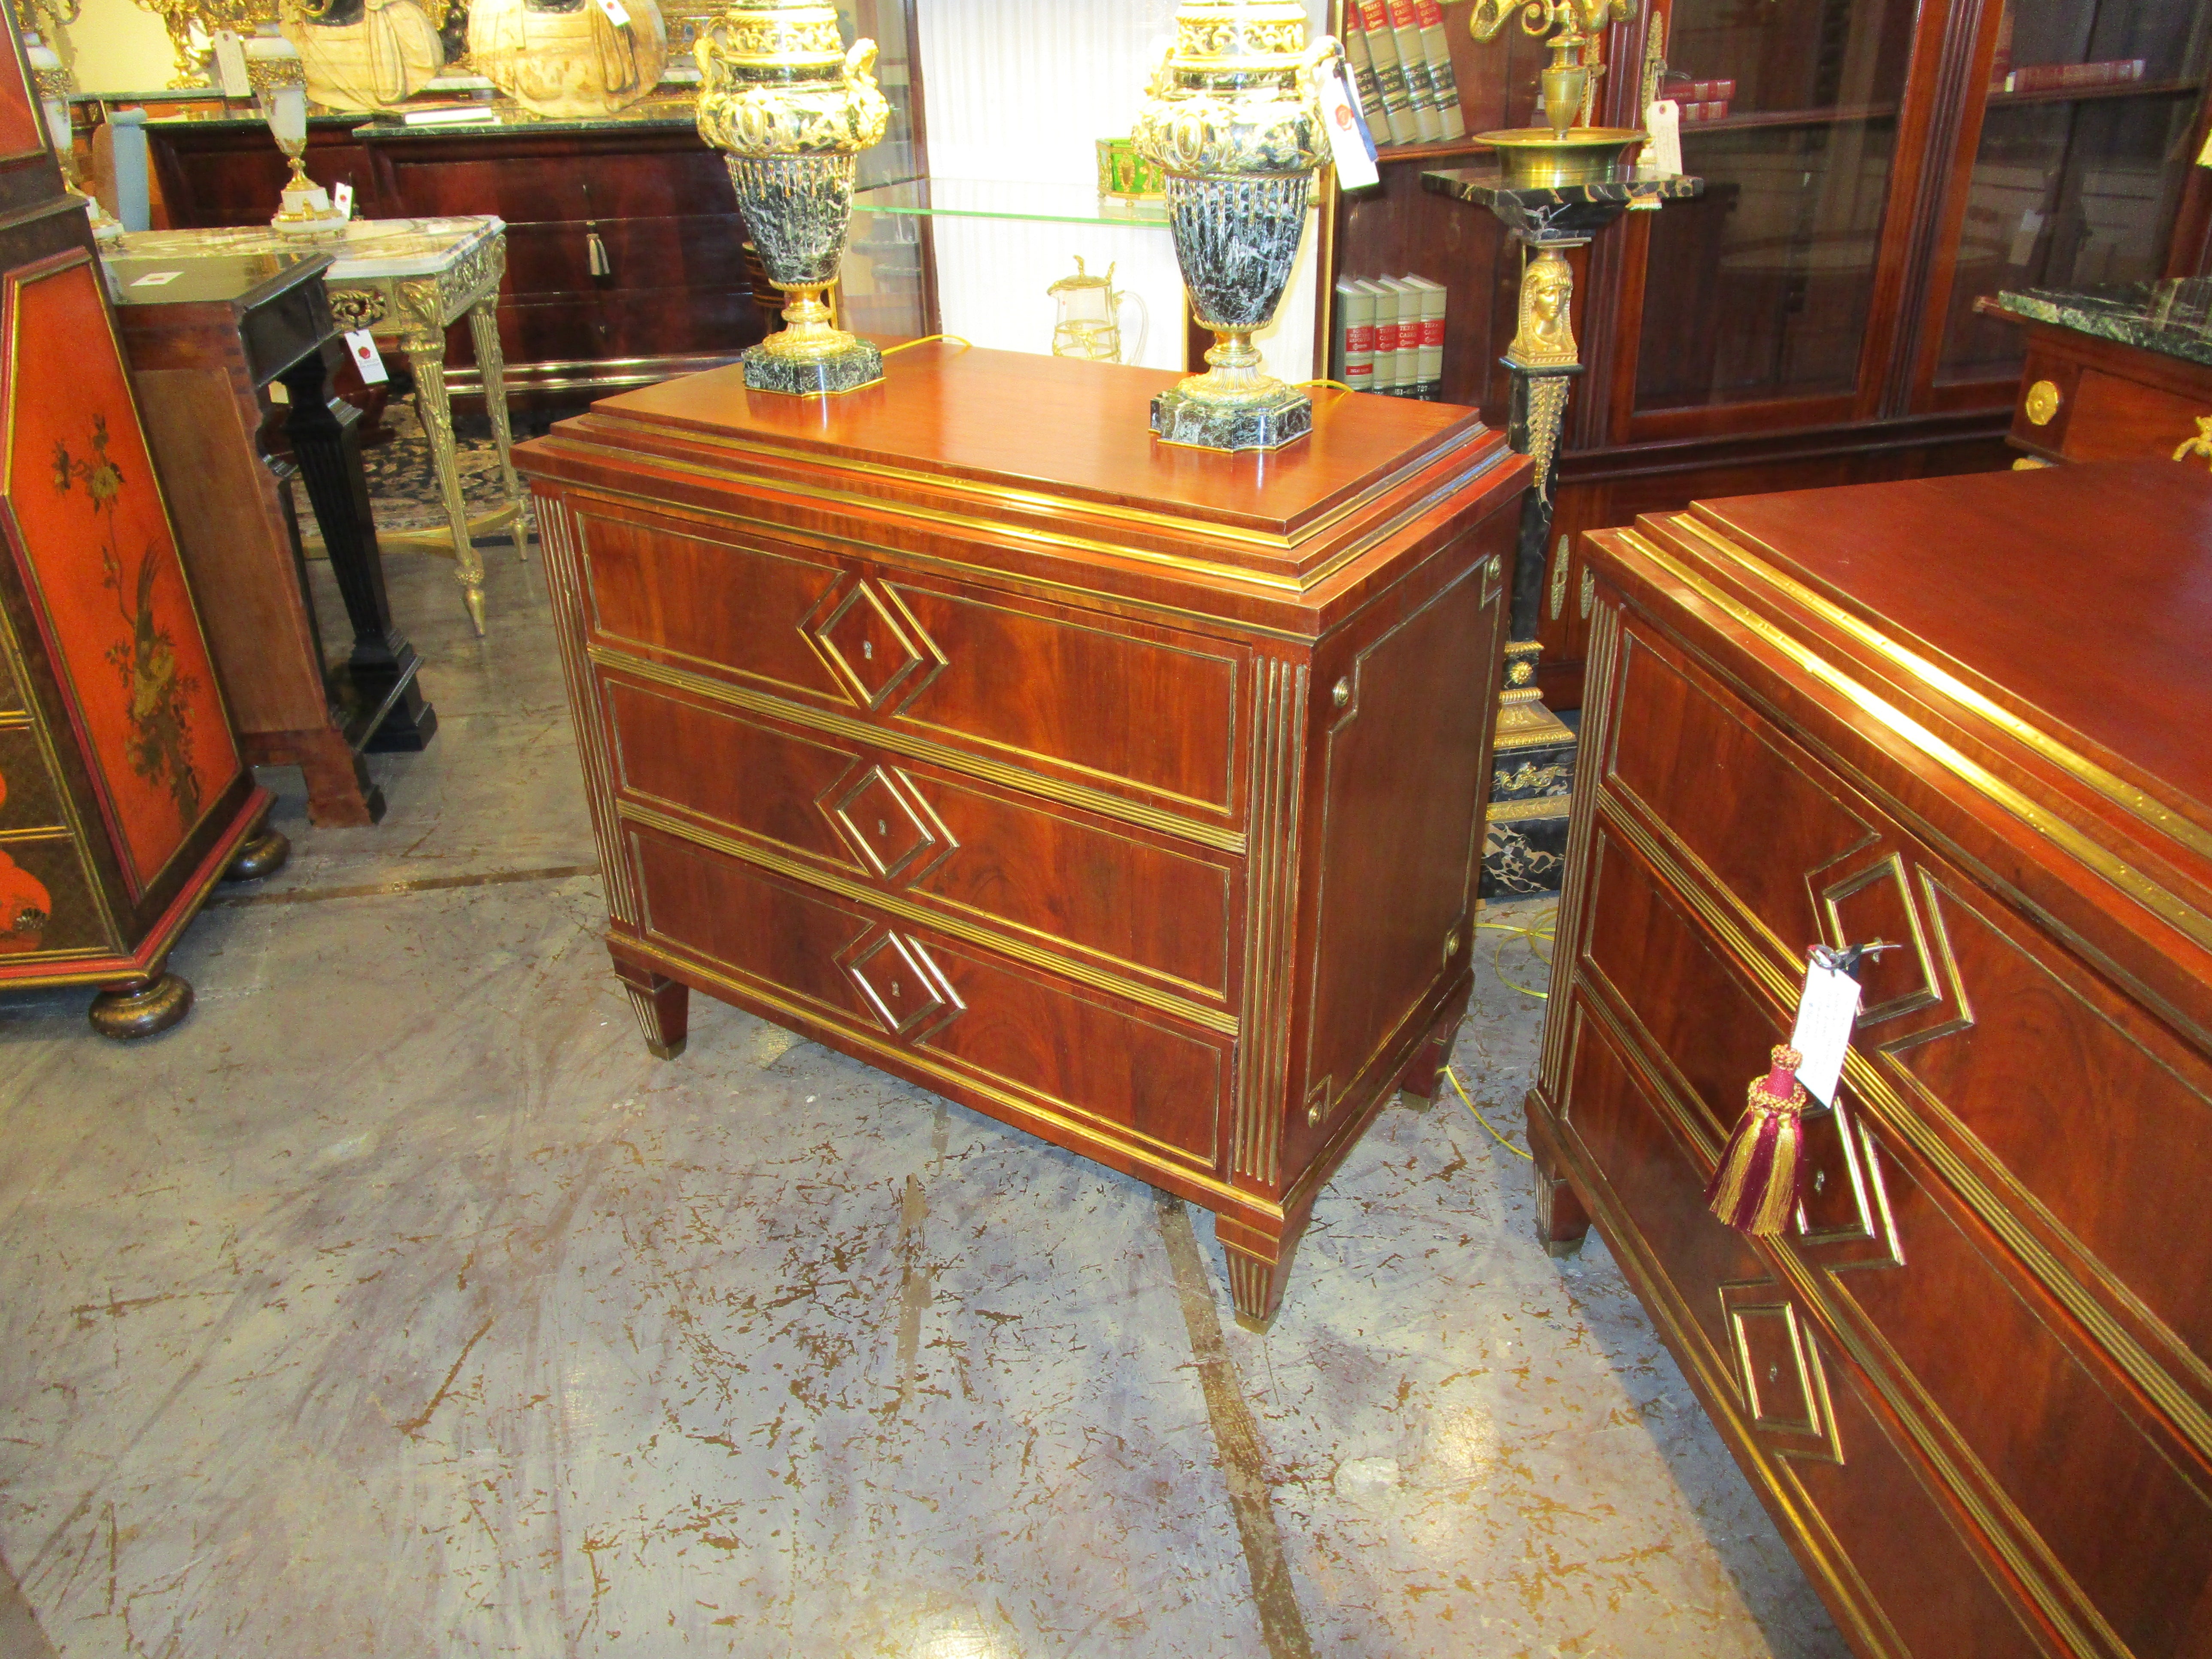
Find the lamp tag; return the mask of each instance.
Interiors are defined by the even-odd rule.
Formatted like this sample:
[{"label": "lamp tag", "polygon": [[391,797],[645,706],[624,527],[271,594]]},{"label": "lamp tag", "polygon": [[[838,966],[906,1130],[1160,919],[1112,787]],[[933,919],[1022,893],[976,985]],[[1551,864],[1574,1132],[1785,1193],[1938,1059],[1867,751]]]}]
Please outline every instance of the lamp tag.
[{"label": "lamp tag", "polygon": [[233,29],[222,28],[215,31],[211,37],[215,62],[222,90],[225,97],[243,99],[252,95],[242,40]]},{"label": "lamp tag", "polygon": [[1679,177],[1684,171],[1680,134],[1680,105],[1674,100],[1656,100],[1648,106],[1645,113],[1645,127],[1652,140],[1649,147],[1656,173],[1662,177]]},{"label": "lamp tag", "polygon": [[365,384],[386,383],[388,375],[369,330],[349,331],[344,337],[349,349]]},{"label": "lamp tag", "polygon": [[1349,97],[1340,59],[1322,78],[1319,88],[1320,101],[1340,189],[1350,191],[1374,185],[1379,182],[1376,147],[1358,105]]},{"label": "lamp tag", "polygon": [[630,15],[622,0],[597,0],[598,5],[611,23],[618,27],[630,22]]},{"label": "lamp tag", "polygon": [[354,188],[349,181],[333,185],[331,193],[333,208],[337,217],[349,221],[353,215]]}]

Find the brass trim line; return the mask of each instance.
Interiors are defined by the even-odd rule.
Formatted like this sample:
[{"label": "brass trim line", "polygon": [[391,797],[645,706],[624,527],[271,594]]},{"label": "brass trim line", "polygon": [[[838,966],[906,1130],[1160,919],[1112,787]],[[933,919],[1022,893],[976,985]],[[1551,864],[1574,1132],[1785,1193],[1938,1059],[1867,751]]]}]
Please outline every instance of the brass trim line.
[{"label": "brass trim line", "polygon": [[1668,522],[1741,562],[1745,570],[1898,665],[1942,695],[1965,706],[2124,810],[2203,856],[2212,858],[2212,830],[2179,816],[2148,793],[2045,733],[1934,663],[1904,647],[1808,586],[1686,515],[1675,515]]},{"label": "brass trim line", "polygon": [[2201,948],[2212,951],[2212,918],[2149,879],[2066,819],[2059,817],[1833,665],[1677,562],[1634,531],[1623,531],[1620,537],[1640,554],[1710,605],[1781,652],[1814,678],[1838,693],[2080,863],[2091,869],[2136,904]]},{"label": "brass trim line", "polygon": [[870,885],[799,861],[627,800],[617,806],[621,820],[706,848],[926,929],[975,945],[1233,1039],[1239,1034],[1239,1021],[1235,1015],[1169,994],[963,921]]},{"label": "brass trim line", "polygon": [[595,644],[585,647],[590,661],[600,668],[624,673],[929,763],[1239,856],[1247,851],[1247,836],[1242,831],[1191,820],[1123,798],[981,757],[832,711],[815,708]]}]

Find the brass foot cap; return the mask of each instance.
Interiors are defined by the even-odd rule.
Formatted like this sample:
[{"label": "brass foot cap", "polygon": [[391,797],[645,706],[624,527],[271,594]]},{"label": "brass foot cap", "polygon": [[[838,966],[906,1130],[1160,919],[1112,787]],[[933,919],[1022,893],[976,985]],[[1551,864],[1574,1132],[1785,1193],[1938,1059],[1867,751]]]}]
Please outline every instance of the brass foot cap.
[{"label": "brass foot cap", "polygon": [[93,1000],[88,1012],[89,1022],[100,1035],[117,1041],[138,1040],[159,1035],[182,1022],[192,1006],[194,994],[188,981],[166,971],[153,978],[101,991]]},{"label": "brass foot cap", "polygon": [[1541,1239],[1547,1255],[1554,1259],[1565,1259],[1578,1255],[1582,1250],[1586,1238],[1579,1237],[1570,1240]]},{"label": "brass foot cap", "polygon": [[277,831],[264,831],[246,842],[223,872],[221,879],[227,883],[240,883],[262,879],[282,870],[288,864],[291,848],[289,838]]},{"label": "brass foot cap", "polygon": [[1236,1323],[1245,1331],[1259,1335],[1267,1335],[1276,1316],[1272,1314],[1263,1317],[1255,1317],[1239,1311],[1234,1314]]},{"label": "brass foot cap", "polygon": [[663,1043],[648,1040],[647,1045],[648,1050],[654,1058],[663,1060],[672,1060],[679,1057],[685,1050],[688,1044],[688,1037],[676,1039],[673,1042]]}]

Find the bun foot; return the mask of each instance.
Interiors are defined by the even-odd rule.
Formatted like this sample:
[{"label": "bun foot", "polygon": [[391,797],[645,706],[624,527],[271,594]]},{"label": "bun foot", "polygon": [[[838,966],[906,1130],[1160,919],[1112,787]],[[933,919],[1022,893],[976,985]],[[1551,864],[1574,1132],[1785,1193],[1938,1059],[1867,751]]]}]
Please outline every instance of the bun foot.
[{"label": "bun foot", "polygon": [[192,1006],[194,994],[187,981],[163,970],[149,977],[104,988],[94,998],[87,1015],[94,1030],[104,1036],[118,1041],[132,1041],[156,1036],[180,1024]]},{"label": "bun foot", "polygon": [[281,871],[289,861],[291,848],[289,838],[277,831],[264,830],[246,842],[221,877],[225,883],[240,883],[261,879]]}]

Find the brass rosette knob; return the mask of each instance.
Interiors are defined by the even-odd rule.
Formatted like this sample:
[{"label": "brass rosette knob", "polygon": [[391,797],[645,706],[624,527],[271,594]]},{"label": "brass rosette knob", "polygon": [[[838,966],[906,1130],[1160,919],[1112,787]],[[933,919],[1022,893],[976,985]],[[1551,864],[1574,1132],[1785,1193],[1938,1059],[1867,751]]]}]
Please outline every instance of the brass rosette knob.
[{"label": "brass rosette knob", "polygon": [[1312,173],[1327,154],[1318,76],[1340,48],[1328,36],[1309,45],[1301,0],[1182,0],[1174,37],[1157,69],[1131,135],[1136,149],[1165,173],[1170,221],[1181,269],[1198,320],[1217,335],[1205,373],[1154,399],[1152,428],[1165,441],[1219,450],[1277,449],[1311,430],[1310,399],[1267,374],[1250,335],[1272,318],[1287,284],[1303,236]]},{"label": "brass rosette knob", "polygon": [[890,111],[873,77],[876,46],[866,39],[844,46],[833,6],[805,0],[732,0],[723,14],[702,31],[694,49],[702,79],[696,120],[702,138],[723,151],[741,213],[771,282],[791,297],[783,313],[787,326],[743,356],[749,389],[817,395],[852,390],[882,378],[882,356],[874,346],[834,327],[823,293],[836,281],[851,216],[857,152],[881,141]]}]

